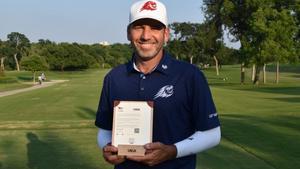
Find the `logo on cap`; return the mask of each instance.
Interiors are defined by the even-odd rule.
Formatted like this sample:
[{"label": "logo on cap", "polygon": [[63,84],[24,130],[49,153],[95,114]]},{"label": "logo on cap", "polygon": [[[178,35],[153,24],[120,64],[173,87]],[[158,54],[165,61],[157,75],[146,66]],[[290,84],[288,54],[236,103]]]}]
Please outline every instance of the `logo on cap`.
[{"label": "logo on cap", "polygon": [[156,2],[151,1],[147,1],[143,6],[140,11],[140,12],[144,10],[151,10],[152,11],[157,9],[157,5]]}]

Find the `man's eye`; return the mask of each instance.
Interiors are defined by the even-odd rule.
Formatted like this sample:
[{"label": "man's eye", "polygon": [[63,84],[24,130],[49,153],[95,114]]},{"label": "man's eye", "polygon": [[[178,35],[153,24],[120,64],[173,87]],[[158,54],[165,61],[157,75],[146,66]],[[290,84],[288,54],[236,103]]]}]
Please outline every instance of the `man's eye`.
[{"label": "man's eye", "polygon": [[151,26],[151,29],[156,30],[162,30],[164,28],[161,26]]},{"label": "man's eye", "polygon": [[133,29],[142,29],[142,26],[134,26]]}]

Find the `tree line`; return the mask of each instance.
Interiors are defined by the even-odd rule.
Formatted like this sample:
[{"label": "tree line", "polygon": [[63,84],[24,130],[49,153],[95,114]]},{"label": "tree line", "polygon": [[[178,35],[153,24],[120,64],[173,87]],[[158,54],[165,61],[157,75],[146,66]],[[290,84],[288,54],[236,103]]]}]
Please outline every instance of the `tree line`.
[{"label": "tree line", "polygon": [[[36,42],[31,42],[24,34],[17,32],[12,32],[7,35],[7,41],[0,41],[0,49],[1,67],[2,75],[5,70],[15,70],[20,71],[21,69],[35,72],[45,70],[61,71],[76,70],[82,70],[92,68],[110,68],[126,62],[132,58],[132,49],[130,44],[124,44],[118,43],[110,45],[92,44],[93,45],[74,43],[66,43],[68,42],[58,43],[45,39],[41,39]],[[202,35],[196,35],[199,33],[205,28],[204,24],[188,23],[174,23],[169,26],[173,30],[172,37],[178,37],[176,38],[171,38],[169,42],[166,46],[166,50],[171,53],[178,59],[189,61],[195,64],[209,64],[211,61],[209,54],[205,48],[205,39],[191,43],[193,38],[187,38],[190,37],[199,36],[200,39]],[[223,64],[228,64],[237,63],[233,56],[235,50],[227,47],[222,43],[223,50],[220,50],[223,57],[219,57]]]},{"label": "tree line", "polygon": [[[279,82],[279,63],[295,63],[299,61],[300,51],[300,0],[204,0],[202,8],[205,15],[205,20],[203,23],[175,22],[169,25],[171,32],[171,37],[165,49],[178,59],[187,61],[200,66],[215,65],[217,76],[219,73],[219,69],[222,64],[241,64],[241,83],[245,82],[245,67],[252,67],[252,83],[258,83],[260,78],[260,72],[263,71],[263,82],[265,82],[265,69],[267,64],[274,63],[277,65],[277,71],[276,82]],[[23,34],[16,32],[8,33],[6,41],[0,41],[0,53],[1,65],[0,74],[7,70],[18,70],[22,69],[29,70],[33,72],[41,70],[56,70],[60,71],[73,70],[79,70],[91,68],[110,68],[126,62],[131,58],[132,49],[130,44],[122,44],[118,43],[106,46],[98,44],[91,45],[74,43],[56,43],[49,40],[40,39],[38,42],[33,43]],[[224,30],[230,33],[232,42],[239,42],[241,45],[240,49],[235,49],[227,47],[224,42]]]},{"label": "tree line", "polygon": [[131,57],[131,49],[130,45],[126,44],[116,44],[105,46],[98,44],[88,45],[86,44],[70,43],[65,42],[61,43],[56,43],[52,41],[48,40],[41,39],[34,43],[30,43],[29,39],[25,35],[18,32],[13,32],[7,35],[7,41],[0,41],[1,70],[15,70],[19,71],[21,66],[26,69],[26,65],[25,67],[23,62],[28,63],[31,61],[40,63],[41,69],[50,70],[60,71],[73,70],[79,70],[91,68],[108,68],[113,67],[119,64],[123,63]]}]

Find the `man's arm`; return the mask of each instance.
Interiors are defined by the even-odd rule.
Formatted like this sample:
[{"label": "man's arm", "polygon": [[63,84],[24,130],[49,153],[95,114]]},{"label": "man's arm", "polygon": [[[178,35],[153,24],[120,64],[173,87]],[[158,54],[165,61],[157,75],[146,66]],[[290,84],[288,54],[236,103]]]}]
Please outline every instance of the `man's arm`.
[{"label": "man's arm", "polygon": [[98,134],[97,136],[97,140],[98,146],[102,149],[109,143],[111,143],[112,139],[112,132],[111,130],[107,130],[99,128]]},{"label": "man's arm", "polygon": [[108,163],[116,165],[117,164],[119,164],[125,161],[125,157],[123,156],[119,156],[117,155],[118,149],[115,147],[111,145],[111,142],[112,134],[111,130],[105,130],[100,128],[98,132],[97,139],[98,146],[102,149],[103,157]]},{"label": "man's arm", "polygon": [[186,139],[176,143],[175,145],[177,149],[177,158],[198,153],[218,145],[221,139],[221,132],[220,127],[217,127],[212,129],[204,131],[197,131],[192,135]]},{"label": "man's arm", "polygon": [[220,127],[217,127],[212,129],[204,131],[197,131],[192,135],[184,140],[183,140],[179,142],[174,145],[166,145],[159,142],[146,144],[145,146],[146,150],[146,155],[142,157],[134,157],[136,156],[131,157],[127,157],[127,159],[143,163],[148,165],[151,166],[158,164],[171,159],[183,157],[189,155],[195,154],[213,147],[220,143],[221,135]]}]

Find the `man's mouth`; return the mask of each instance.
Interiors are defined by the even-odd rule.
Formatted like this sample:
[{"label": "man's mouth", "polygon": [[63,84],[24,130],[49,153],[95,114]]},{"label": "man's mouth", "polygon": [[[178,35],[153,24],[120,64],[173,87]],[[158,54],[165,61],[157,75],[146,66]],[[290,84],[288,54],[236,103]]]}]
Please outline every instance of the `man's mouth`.
[{"label": "man's mouth", "polygon": [[141,48],[146,49],[152,48],[154,44],[155,43],[146,42],[148,43],[140,42],[139,44]]}]

